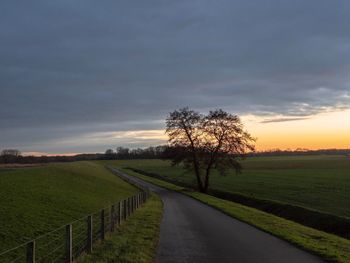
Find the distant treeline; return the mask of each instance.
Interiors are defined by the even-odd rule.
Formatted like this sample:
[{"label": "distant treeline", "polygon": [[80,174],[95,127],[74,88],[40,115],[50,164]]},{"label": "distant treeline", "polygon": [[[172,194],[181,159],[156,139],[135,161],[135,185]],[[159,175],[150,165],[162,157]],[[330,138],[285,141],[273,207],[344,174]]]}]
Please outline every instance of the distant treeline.
[{"label": "distant treeline", "polygon": [[115,151],[111,149],[106,150],[105,155],[105,159],[161,159],[166,157],[165,153],[166,153],[169,148],[169,147],[165,145],[161,145],[163,146],[150,147],[142,149],[140,148],[135,149],[131,149],[123,147],[117,147]]},{"label": "distant treeline", "polygon": [[[88,160],[112,160],[135,159],[165,159],[169,158],[169,153],[171,150],[167,145],[153,147],[132,149],[122,147],[118,147],[114,150],[109,148],[105,153],[79,154],[72,156],[23,156],[20,151],[15,149],[6,149],[1,151],[0,158],[0,163],[4,164],[15,163],[23,164],[38,163],[61,162],[68,162]],[[350,156],[350,149],[330,149],[310,150],[306,149],[286,150],[281,150],[278,149],[274,150],[249,153],[247,157],[260,156],[281,156],[300,155],[298,156],[307,155],[341,155]]]},{"label": "distant treeline", "polygon": [[117,147],[116,150],[109,149],[104,153],[80,154],[69,156],[68,155],[64,156],[60,155],[56,156],[28,156],[22,155],[20,151],[16,149],[6,149],[1,151],[0,156],[0,164],[8,164],[13,163],[26,164],[39,163],[62,162],[68,162],[88,160],[97,160],[138,159],[155,159],[164,158],[163,154],[165,149],[168,148],[165,146],[158,146],[154,147],[150,147],[143,149],[139,148],[135,149],[131,149],[122,147]]},{"label": "distant treeline", "polygon": [[75,161],[92,160],[96,160],[103,159],[105,155],[103,154],[95,153],[97,154],[80,154],[72,156],[25,156],[21,155],[17,156],[9,155],[0,155],[0,164],[10,164],[12,163],[23,164],[48,163],[53,162],[71,162]]},{"label": "distant treeline", "polygon": [[294,150],[284,150],[276,149],[267,151],[263,151],[251,153],[248,154],[248,156],[292,156],[313,155],[343,155],[350,156],[350,149],[320,149],[318,150],[300,149],[301,148]]},{"label": "distant treeline", "polygon": [[[130,149],[122,147],[118,147],[115,151],[111,149],[106,150],[104,158],[107,159],[167,159],[173,155],[176,150],[168,146],[162,145],[164,146],[150,147],[143,149]],[[245,156],[247,157],[279,156],[316,155],[343,155],[350,156],[350,149],[321,149],[317,150],[301,149],[300,148],[295,150],[283,150],[277,149],[266,151],[262,151],[250,153]]]}]

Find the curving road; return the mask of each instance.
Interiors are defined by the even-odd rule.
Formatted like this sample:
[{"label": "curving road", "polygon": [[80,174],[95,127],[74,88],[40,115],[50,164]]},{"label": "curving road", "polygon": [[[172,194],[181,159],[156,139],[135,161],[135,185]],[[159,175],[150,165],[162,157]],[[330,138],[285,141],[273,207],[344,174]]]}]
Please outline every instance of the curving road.
[{"label": "curving road", "polygon": [[121,172],[116,169],[112,169],[119,175],[142,185],[150,188],[150,190],[159,194],[164,204],[164,213],[161,225],[159,246],[157,253],[157,262],[162,263],[204,263],[208,262],[223,263],[252,263],[256,262],[263,263],[305,263],[324,262],[319,258],[299,249],[284,241],[240,221],[234,219],[224,214],[219,211],[189,197],[151,184]]}]

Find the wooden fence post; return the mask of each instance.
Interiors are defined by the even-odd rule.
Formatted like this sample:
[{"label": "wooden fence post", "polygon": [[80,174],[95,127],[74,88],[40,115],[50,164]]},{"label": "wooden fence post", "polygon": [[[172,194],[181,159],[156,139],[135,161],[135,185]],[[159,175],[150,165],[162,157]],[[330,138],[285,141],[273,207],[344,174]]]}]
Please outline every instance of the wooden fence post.
[{"label": "wooden fence post", "polygon": [[66,252],[65,250],[66,258],[66,263],[72,263],[73,254],[72,251],[72,225],[70,224],[68,225],[66,225]]},{"label": "wooden fence post", "polygon": [[101,221],[101,240],[104,240],[105,238],[105,210],[103,209],[102,208],[100,217]]},{"label": "wooden fence post", "polygon": [[115,205],[112,205],[111,207],[110,222],[111,220],[110,228],[110,232],[114,232],[115,226]]},{"label": "wooden fence post", "polygon": [[87,253],[91,253],[92,252],[93,236],[93,226],[92,217],[90,214],[87,218]]},{"label": "wooden fence post", "polygon": [[28,243],[26,249],[26,262],[29,263],[35,263],[35,241],[32,241]]},{"label": "wooden fence post", "polygon": [[135,209],[135,202],[134,201],[135,199],[133,195],[131,198],[131,213],[133,213]]},{"label": "wooden fence post", "polygon": [[122,216],[122,203],[120,200],[118,203],[118,222],[117,220],[118,227],[120,225]]},{"label": "wooden fence post", "polygon": [[125,198],[123,201],[123,220],[125,220],[127,215],[127,201]]},{"label": "wooden fence post", "polygon": [[129,214],[130,210],[129,212],[130,204],[130,200],[131,199],[127,198],[126,206],[127,214],[127,219],[129,216]]},{"label": "wooden fence post", "polygon": [[127,198],[126,201],[126,219],[129,215],[129,198]]}]

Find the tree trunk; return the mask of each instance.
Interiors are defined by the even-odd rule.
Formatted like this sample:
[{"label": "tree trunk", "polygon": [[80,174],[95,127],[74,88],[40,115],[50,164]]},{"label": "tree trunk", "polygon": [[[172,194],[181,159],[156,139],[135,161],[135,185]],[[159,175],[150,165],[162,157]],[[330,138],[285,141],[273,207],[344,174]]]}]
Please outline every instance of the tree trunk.
[{"label": "tree trunk", "polygon": [[204,192],[204,189],[203,184],[201,179],[199,167],[196,161],[194,161],[194,168],[197,181],[197,185],[198,189],[200,192]]},{"label": "tree trunk", "polygon": [[209,185],[209,182],[210,170],[207,170],[206,173],[205,180],[204,182],[203,193],[207,193]]}]

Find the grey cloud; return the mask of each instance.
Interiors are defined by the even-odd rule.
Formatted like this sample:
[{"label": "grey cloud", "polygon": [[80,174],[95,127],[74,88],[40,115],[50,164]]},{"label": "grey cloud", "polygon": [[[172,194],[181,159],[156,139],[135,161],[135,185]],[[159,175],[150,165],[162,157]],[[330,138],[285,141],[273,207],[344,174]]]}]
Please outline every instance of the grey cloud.
[{"label": "grey cloud", "polygon": [[260,122],[263,123],[274,123],[285,122],[296,121],[308,119],[309,118],[301,117],[297,117],[293,118],[282,118],[268,119]]},{"label": "grey cloud", "polygon": [[[29,1],[3,0],[0,5],[0,147],[14,145],[20,148],[38,145],[39,150],[45,151],[49,142],[93,132],[137,129],[141,130],[164,128],[162,121],[168,112],[178,107],[187,106],[200,110],[220,107],[239,114],[278,115],[305,117],[323,111],[348,107],[350,100],[350,36],[348,32],[350,2],[345,0],[330,2],[326,0],[300,1],[228,1],[106,1],[100,2],[83,0],[71,1]],[[89,148],[77,145],[73,147],[91,151],[97,147],[97,143]]]}]

